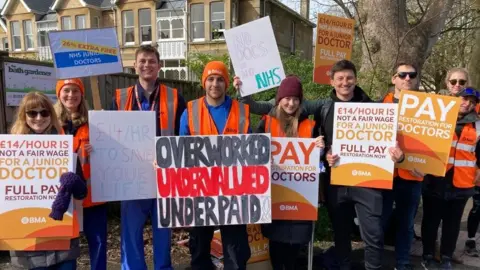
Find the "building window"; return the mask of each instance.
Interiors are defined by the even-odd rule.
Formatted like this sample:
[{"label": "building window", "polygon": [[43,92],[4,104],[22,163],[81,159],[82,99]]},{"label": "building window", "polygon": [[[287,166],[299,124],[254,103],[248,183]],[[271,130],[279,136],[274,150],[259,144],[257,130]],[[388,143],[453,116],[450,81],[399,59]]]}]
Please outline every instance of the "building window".
[{"label": "building window", "polygon": [[9,38],[5,37],[1,39],[2,43],[2,46],[3,50],[7,51],[9,50],[8,45],[8,39]]},{"label": "building window", "polygon": [[232,1],[231,12],[231,28],[236,27],[238,24],[238,2],[234,1],[233,3]]},{"label": "building window", "polygon": [[72,29],[72,25],[70,16],[63,16],[65,17],[61,17],[61,29],[64,30],[70,30]]},{"label": "building window", "polygon": [[204,4],[192,4],[191,7],[191,29],[192,33],[191,36],[194,41],[197,40],[204,40],[205,36],[204,37],[205,30],[204,32],[205,27],[204,16]]},{"label": "building window", "polygon": [[99,28],[100,26],[100,18],[97,16],[96,15],[93,19],[92,26],[92,28]]},{"label": "building window", "polygon": [[211,39],[213,40],[220,39],[224,39],[225,23],[225,21],[224,2],[212,2],[210,8],[211,14],[210,12],[211,24]]},{"label": "building window", "polygon": [[290,52],[291,54],[295,54],[296,50],[295,45],[295,23],[293,20],[291,23],[291,37],[290,48]]},{"label": "building window", "polygon": [[157,11],[157,40],[166,39],[184,39],[184,20],[183,15],[184,15],[183,11],[179,10],[173,10],[169,11]]},{"label": "building window", "polygon": [[75,17],[76,21],[76,29],[85,29],[86,27],[86,16],[84,15],[79,15]]},{"label": "building window", "polygon": [[32,21],[28,20],[27,21],[23,21],[24,40],[25,44],[25,48],[28,50],[30,50],[34,48],[33,36]]},{"label": "building window", "polygon": [[139,12],[140,33],[140,41],[142,44],[147,43],[151,43],[152,39],[152,35],[151,14],[151,10],[149,9],[140,9]]},{"label": "building window", "polygon": [[127,11],[123,11],[123,36],[124,44],[128,45],[132,45],[135,43],[134,36],[134,16],[133,11],[129,10]]},{"label": "building window", "polygon": [[21,45],[20,22],[16,21],[12,21],[14,22],[11,22],[12,42],[12,48],[14,51],[19,50],[21,50]]}]

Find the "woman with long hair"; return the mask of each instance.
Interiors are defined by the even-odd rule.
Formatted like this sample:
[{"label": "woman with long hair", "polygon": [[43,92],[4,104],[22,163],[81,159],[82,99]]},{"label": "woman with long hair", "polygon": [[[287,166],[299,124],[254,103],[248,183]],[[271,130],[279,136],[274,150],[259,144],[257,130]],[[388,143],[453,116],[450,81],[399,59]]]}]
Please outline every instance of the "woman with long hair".
[{"label": "woman with long hair", "polygon": [[449,70],[448,69],[447,74],[445,80],[446,85],[450,95],[454,96],[455,95],[464,89],[469,85],[469,75],[467,70],[463,68],[453,68]]},{"label": "woman with long hair", "polygon": [[[38,92],[29,92],[21,101],[17,111],[16,119],[11,128],[11,134],[25,135],[29,134],[34,135],[62,135],[64,134],[52,104],[48,97],[42,93]],[[72,237],[69,250],[47,251],[10,251],[11,263],[14,267],[19,267],[24,269],[45,270],[76,270],[76,260],[80,255],[79,236],[77,230]],[[62,218],[64,213],[61,209],[67,209],[72,195],[76,199],[80,200],[86,197],[87,192],[87,188],[81,172],[77,167],[77,173],[66,173],[61,176],[60,181],[60,188],[56,198],[52,206],[52,212],[49,217],[57,220]]]},{"label": "woman with long hair", "polygon": [[[281,83],[276,96],[276,106],[269,115],[265,115],[260,122],[256,131],[259,133],[271,133],[272,137],[312,138],[315,122],[309,119],[307,114],[303,112],[300,105],[303,98],[303,91],[301,81],[295,76],[287,76]],[[269,239],[269,244],[271,263],[274,270],[291,270],[296,269],[295,263],[302,247],[306,245],[310,240],[314,224],[310,221],[273,220],[271,224],[262,224],[262,234]],[[316,139],[316,146],[323,149],[325,145],[321,136]]]},{"label": "woman with long hair", "polygon": [[58,99],[55,105],[55,110],[65,134],[73,135],[73,150],[78,156],[80,161],[83,174],[87,182],[87,186],[89,191],[87,196],[83,201],[83,231],[86,237],[88,243],[91,267],[94,270],[106,270],[106,250],[107,228],[107,207],[105,203],[93,203],[91,197],[90,172],[90,165],[89,158],[92,148],[89,142],[88,112],[87,103],[85,99],[85,88],[83,82],[77,78],[63,80],[58,80],[56,86],[56,92]]}]

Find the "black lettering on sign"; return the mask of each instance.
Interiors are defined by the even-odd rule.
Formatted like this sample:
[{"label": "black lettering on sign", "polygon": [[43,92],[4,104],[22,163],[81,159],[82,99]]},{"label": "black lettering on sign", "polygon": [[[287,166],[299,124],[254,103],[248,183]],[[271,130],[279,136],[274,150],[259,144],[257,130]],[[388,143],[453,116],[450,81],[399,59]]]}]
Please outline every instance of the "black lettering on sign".
[{"label": "black lettering on sign", "polygon": [[214,197],[206,197],[205,200],[205,214],[206,226],[209,226],[214,225],[214,226],[218,225],[218,220],[216,216],[214,211],[216,206],[216,202]]},{"label": "black lettering on sign", "polygon": [[171,198],[165,198],[167,199],[161,198],[163,199],[158,199],[158,208],[160,219],[160,223],[161,227],[169,227],[171,221],[170,217],[171,205]]},{"label": "black lettering on sign", "polygon": [[185,226],[191,226],[193,225],[194,217],[194,211],[195,213],[193,198],[185,198]]},{"label": "black lettering on sign", "polygon": [[228,225],[232,224],[233,220],[232,220],[234,216],[237,218],[236,223],[233,224],[242,224],[242,220],[240,216],[240,209],[237,196],[232,196],[231,198],[229,212],[227,223]]},{"label": "black lettering on sign", "polygon": [[218,196],[219,214],[219,223],[222,225],[226,224],[225,219],[227,210],[228,210],[230,203],[229,199],[227,197],[223,196]]},{"label": "black lettering on sign", "polygon": [[203,222],[205,221],[202,216],[203,216],[204,212],[204,206],[205,198],[203,197],[196,197],[195,199],[194,197],[195,214],[194,212],[195,219],[194,217],[195,222],[195,226],[204,226],[205,223]]}]

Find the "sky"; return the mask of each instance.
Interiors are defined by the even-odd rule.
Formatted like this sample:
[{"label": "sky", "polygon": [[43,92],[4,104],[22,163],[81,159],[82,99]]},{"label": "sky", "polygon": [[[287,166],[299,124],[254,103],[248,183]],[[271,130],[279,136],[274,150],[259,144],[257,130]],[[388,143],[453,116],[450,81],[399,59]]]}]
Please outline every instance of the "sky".
[{"label": "sky", "polygon": [[6,0],[0,0],[0,8],[3,7],[4,4]]}]

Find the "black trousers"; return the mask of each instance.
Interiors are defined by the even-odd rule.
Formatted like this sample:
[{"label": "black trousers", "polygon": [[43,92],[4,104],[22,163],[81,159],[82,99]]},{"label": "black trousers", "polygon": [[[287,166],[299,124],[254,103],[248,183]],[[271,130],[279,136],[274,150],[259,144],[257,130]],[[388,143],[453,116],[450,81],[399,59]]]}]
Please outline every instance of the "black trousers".
[{"label": "black trousers", "polygon": [[[245,270],[248,261],[251,255],[248,239],[247,229],[246,225],[229,225],[227,226],[220,226],[224,259],[224,269],[229,270]],[[191,255],[191,270],[213,270],[215,268],[212,262],[210,253],[211,249],[211,242],[213,238],[214,231],[214,227],[193,227],[190,232],[189,247]]]},{"label": "black trousers", "polygon": [[356,211],[360,226],[361,236],[366,245],[365,250],[365,269],[370,270],[382,268],[383,243],[384,241],[382,225],[382,212],[383,200],[381,190],[357,187],[330,186],[328,191],[330,213],[334,232],[335,250],[336,262],[340,265],[340,269],[350,269],[351,242],[352,224],[353,211]]},{"label": "black trousers", "polygon": [[293,270],[297,269],[295,264],[298,257],[301,249],[305,245],[299,244],[292,244],[273,241],[269,240],[269,247],[270,257],[271,263],[273,270]]},{"label": "black trousers", "polygon": [[479,227],[480,221],[480,187],[475,187],[475,194],[473,197],[473,205],[468,217],[467,225],[468,233],[468,237],[470,238],[474,238]]},{"label": "black trousers", "polygon": [[461,219],[466,203],[468,199],[459,199],[447,200],[437,197],[429,195],[423,195],[423,218],[421,227],[423,250],[423,255],[435,255],[435,242],[437,238],[437,232],[441,221],[442,223],[442,229],[440,250],[441,256],[452,258],[456,245],[460,229]]}]

